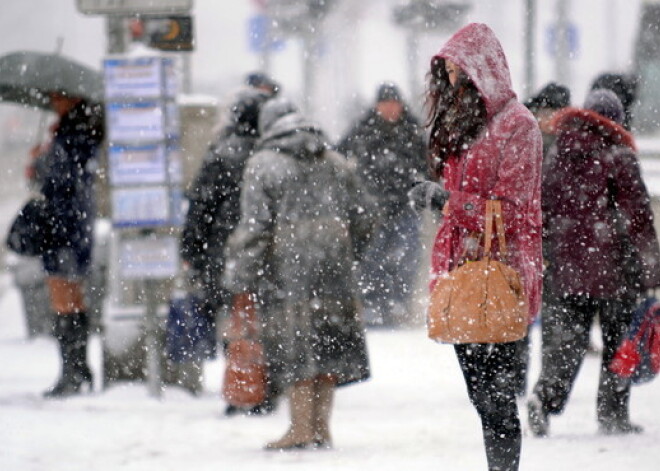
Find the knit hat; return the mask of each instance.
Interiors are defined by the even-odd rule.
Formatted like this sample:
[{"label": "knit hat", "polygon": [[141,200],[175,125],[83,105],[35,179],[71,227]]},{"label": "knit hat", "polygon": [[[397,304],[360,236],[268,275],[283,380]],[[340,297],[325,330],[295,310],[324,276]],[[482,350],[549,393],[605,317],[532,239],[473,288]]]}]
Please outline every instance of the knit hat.
[{"label": "knit hat", "polygon": [[590,91],[584,103],[584,108],[591,110],[621,125],[623,123],[625,115],[624,109],[620,99],[613,91],[605,89],[598,89]]},{"label": "knit hat", "polygon": [[245,82],[248,86],[256,88],[261,88],[263,87],[268,88],[272,91],[272,95],[277,95],[280,89],[279,84],[266,74],[262,72],[252,72],[246,76]]},{"label": "knit hat", "polygon": [[533,97],[524,104],[529,109],[533,111],[541,109],[551,109],[555,110],[570,106],[570,90],[566,87],[553,82],[551,82],[544,87]]},{"label": "knit hat", "polygon": [[376,102],[388,101],[393,101],[402,102],[401,94],[397,86],[392,83],[384,83],[379,86],[377,93]]}]

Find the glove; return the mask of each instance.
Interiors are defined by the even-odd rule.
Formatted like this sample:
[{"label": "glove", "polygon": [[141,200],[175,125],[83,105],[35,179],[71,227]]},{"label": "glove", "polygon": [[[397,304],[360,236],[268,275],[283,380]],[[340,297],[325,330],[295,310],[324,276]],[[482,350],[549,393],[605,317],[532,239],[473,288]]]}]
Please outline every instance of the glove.
[{"label": "glove", "polygon": [[424,209],[427,208],[438,210],[443,208],[450,195],[450,192],[444,189],[442,185],[426,179],[425,181],[415,182],[412,189],[408,193],[408,197],[410,205],[415,211],[420,212]]}]

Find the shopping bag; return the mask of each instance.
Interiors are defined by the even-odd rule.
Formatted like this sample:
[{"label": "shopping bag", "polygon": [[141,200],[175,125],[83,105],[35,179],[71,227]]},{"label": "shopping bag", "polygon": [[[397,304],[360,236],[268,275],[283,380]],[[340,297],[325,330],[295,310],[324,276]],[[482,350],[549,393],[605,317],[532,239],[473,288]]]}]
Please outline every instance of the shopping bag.
[{"label": "shopping bag", "polygon": [[216,357],[217,346],[216,331],[213,319],[202,310],[202,301],[192,293],[186,293],[181,296],[175,296],[170,301],[166,331],[166,351],[168,359],[175,363],[182,363],[194,361],[208,360]]},{"label": "shopping bag", "polygon": [[266,397],[266,387],[267,375],[264,351],[259,338],[259,325],[254,305],[248,294],[240,294],[235,297],[231,313],[229,342],[227,350],[226,366],[223,381],[222,394],[224,399],[231,405],[239,407],[251,407],[262,403]]},{"label": "shopping bag", "polygon": [[638,306],[634,314],[627,334],[617,350],[609,366],[610,371],[614,372],[621,378],[634,384],[642,384],[650,381],[655,378],[660,370],[660,302],[654,296],[646,299]]},{"label": "shopping bag", "polygon": [[[517,271],[506,263],[507,251],[500,202],[496,200],[489,200],[486,204],[485,233],[483,258],[473,261],[466,261],[445,275],[438,278],[432,292],[427,318],[428,336],[434,340],[451,343],[497,343],[512,342],[523,338],[527,332],[528,304],[521,279]],[[492,223],[495,223],[497,237],[499,242],[500,260],[494,260],[491,256]]]}]

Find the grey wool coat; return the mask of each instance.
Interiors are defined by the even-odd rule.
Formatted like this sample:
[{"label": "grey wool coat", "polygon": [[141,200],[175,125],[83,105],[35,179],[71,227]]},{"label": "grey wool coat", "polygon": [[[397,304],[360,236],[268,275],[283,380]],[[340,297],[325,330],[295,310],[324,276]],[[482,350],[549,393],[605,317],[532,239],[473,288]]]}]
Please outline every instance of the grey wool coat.
[{"label": "grey wool coat", "polygon": [[244,173],[240,223],[228,242],[224,285],[234,293],[257,291],[264,315],[264,333],[270,374],[275,382],[283,386],[324,374],[333,374],[341,385],[369,378],[369,370],[364,329],[358,309],[354,265],[370,235],[374,224],[373,213],[360,198],[355,174],[344,157],[326,149],[322,134],[282,100],[274,100],[265,105],[260,120],[262,136],[257,153],[249,159]]}]

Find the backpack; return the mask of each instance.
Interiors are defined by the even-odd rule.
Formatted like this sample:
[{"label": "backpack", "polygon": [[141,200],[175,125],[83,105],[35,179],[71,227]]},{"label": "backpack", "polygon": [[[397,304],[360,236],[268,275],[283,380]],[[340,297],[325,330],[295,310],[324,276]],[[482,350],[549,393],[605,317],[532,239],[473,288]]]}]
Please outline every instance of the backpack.
[{"label": "backpack", "polygon": [[634,384],[642,384],[650,381],[660,372],[660,301],[653,296],[644,300],[637,308],[633,316],[628,333],[618,348],[609,366],[610,371],[614,372],[621,378]]}]

